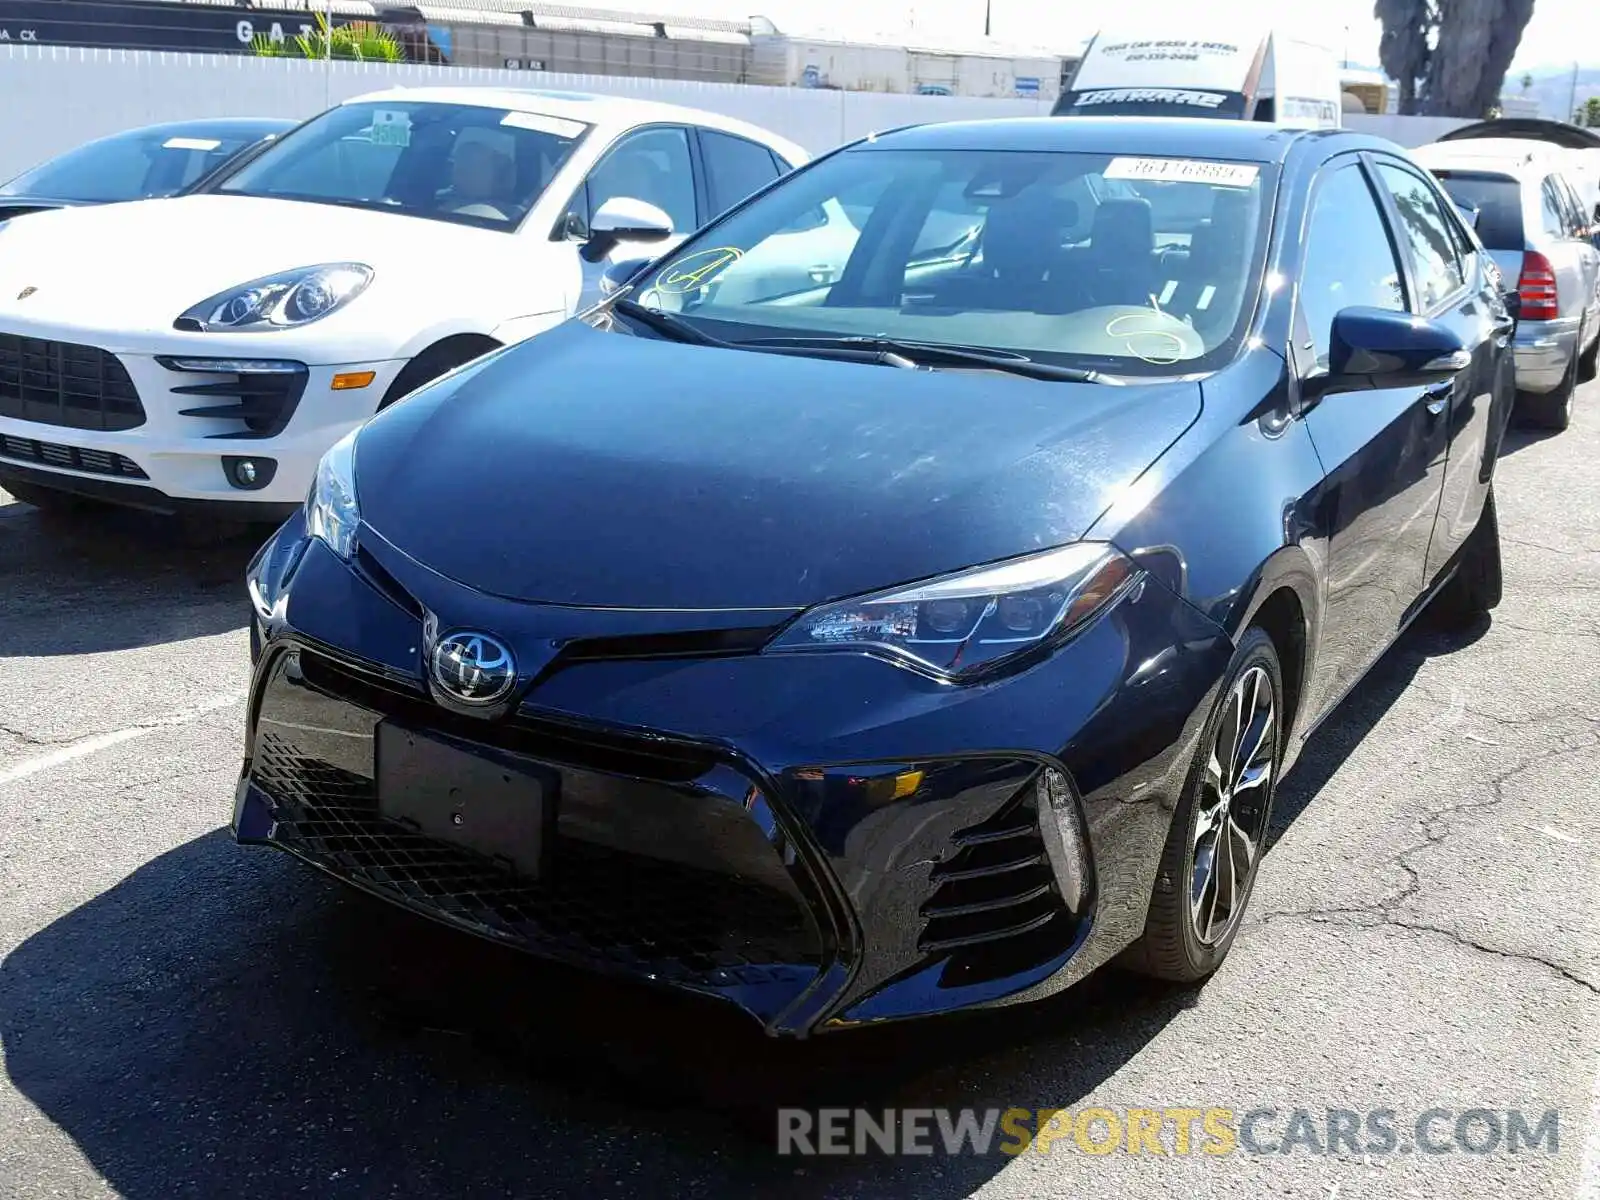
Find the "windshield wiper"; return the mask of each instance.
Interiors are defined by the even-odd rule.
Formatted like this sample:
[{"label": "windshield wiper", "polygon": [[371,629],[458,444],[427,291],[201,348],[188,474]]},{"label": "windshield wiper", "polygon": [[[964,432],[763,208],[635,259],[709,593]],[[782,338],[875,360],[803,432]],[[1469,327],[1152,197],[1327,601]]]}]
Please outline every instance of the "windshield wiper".
[{"label": "windshield wiper", "polygon": [[999,371],[1041,380],[1094,383],[1121,386],[1120,381],[1093,370],[1040,363],[1021,353],[970,346],[900,340],[868,335],[843,336],[790,336],[753,339],[738,344],[752,348],[875,351],[900,357],[915,366],[932,368],[941,365],[969,366]]},{"label": "windshield wiper", "polygon": [[691,344],[724,348],[734,348],[732,344],[716,338],[669,312],[649,307],[629,298],[616,298],[611,305],[611,309],[644,325],[653,331],[671,340]]},{"label": "windshield wiper", "polygon": [[668,339],[690,344],[732,350],[742,350],[805,357],[818,357],[847,361],[885,365],[905,369],[916,369],[922,365],[903,354],[892,344],[853,343],[847,339],[821,340],[827,344],[810,345],[809,339],[756,341],[728,341],[706,333],[677,315],[623,297],[612,300],[611,309],[644,325]]}]

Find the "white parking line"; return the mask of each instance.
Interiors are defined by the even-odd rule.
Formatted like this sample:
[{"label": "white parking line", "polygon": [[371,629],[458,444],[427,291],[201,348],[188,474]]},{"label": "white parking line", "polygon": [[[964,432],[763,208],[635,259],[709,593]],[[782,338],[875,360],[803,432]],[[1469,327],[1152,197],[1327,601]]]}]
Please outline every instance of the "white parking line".
[{"label": "white parking line", "polygon": [[1547,825],[1540,828],[1543,834],[1556,840],[1575,845],[1584,845],[1583,840],[1577,837]]},{"label": "white parking line", "polygon": [[209,713],[241,702],[246,694],[241,691],[215,696],[194,707],[169,716],[112,731],[83,738],[0,770],[0,787],[156,731],[187,723]]}]

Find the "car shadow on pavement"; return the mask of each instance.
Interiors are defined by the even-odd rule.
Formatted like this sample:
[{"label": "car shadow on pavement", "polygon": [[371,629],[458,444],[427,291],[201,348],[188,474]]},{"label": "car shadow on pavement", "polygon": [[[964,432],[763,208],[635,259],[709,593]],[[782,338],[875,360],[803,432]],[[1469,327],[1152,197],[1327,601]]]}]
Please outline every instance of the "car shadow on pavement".
[{"label": "car shadow on pavement", "polygon": [[1533,447],[1560,435],[1560,431],[1539,429],[1517,425],[1514,421],[1512,426],[1507,431],[1502,442],[1500,456],[1507,457],[1528,448]]},{"label": "car shadow on pavement", "polygon": [[1407,690],[1427,660],[1456,652],[1479,640],[1491,627],[1491,618],[1482,618],[1466,628],[1449,628],[1425,610],[1314,733],[1294,768],[1284,779],[1274,799],[1273,814],[1266,845],[1269,850],[1321,792],[1341,765]]},{"label": "car shadow on pavement", "polygon": [[[0,963],[0,1042],[11,1083],[75,1144],[118,1194],[138,1200],[187,1196],[454,1196],[674,1194],[794,1196],[907,1190],[921,1197],[966,1196],[1011,1161],[1005,1155],[804,1159],[775,1153],[778,1106],[1070,1106],[1103,1081],[1194,999],[1191,994],[1106,973],[1041,1005],[795,1043],[772,1041],[724,1007],[623,985],[550,966],[360,898],[273,851],[238,849],[221,829],[169,852],[27,939]],[[971,1095],[975,1074],[992,1096]]]},{"label": "car shadow on pavement", "polygon": [[217,634],[243,628],[249,619],[243,573],[256,548],[271,532],[266,526],[199,534],[174,520],[131,510],[106,509],[65,520],[18,503],[0,503],[0,657],[39,657],[121,650]]}]

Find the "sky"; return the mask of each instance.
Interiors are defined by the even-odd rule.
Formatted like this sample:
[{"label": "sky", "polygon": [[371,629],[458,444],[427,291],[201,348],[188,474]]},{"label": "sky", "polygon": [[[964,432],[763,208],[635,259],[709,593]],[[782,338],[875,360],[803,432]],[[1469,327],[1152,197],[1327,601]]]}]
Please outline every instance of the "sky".
[{"label": "sky", "polygon": [[[939,39],[982,34],[986,0],[835,0],[836,8],[824,19],[831,5],[811,0],[635,0],[628,4],[605,0],[606,5],[734,19],[758,15],[769,17],[780,29],[815,32],[822,28],[843,35],[922,33]],[[1536,0],[1534,15],[1524,34],[1513,71],[1571,68],[1575,46],[1586,66],[1600,65],[1600,8],[1591,0]],[[1096,31],[1098,5],[1067,0],[1049,6],[1037,0],[987,0],[992,6],[992,35],[1009,43],[1070,52]],[[1299,17],[1295,26],[1315,28],[1324,43],[1347,49],[1350,60],[1376,66],[1379,27],[1372,15],[1372,0],[1315,0],[1316,18]],[[1274,0],[1119,0],[1116,6],[1120,21],[1156,26],[1173,14],[1228,13],[1231,19],[1270,22],[1294,3]]]}]

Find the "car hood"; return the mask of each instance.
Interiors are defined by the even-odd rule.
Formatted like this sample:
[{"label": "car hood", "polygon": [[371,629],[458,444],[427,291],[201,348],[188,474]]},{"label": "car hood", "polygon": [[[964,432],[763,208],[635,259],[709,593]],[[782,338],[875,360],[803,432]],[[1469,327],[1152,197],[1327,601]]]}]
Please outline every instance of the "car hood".
[{"label": "car hood", "polygon": [[393,546],[433,571],[486,593],[527,601],[624,608],[736,609],[800,607],[1074,541],[1198,417],[1201,391],[1194,381],[1123,387],[1029,380],[990,372],[926,371],[702,347],[599,331],[571,320],[555,330],[501,352],[382,413],[358,437],[354,466],[363,521]]},{"label": "car hood", "polygon": [[119,327],[149,322],[166,330],[181,312],[215,294],[266,275],[325,262],[359,260],[375,268],[377,284],[443,270],[475,252],[491,261],[517,239],[507,233],[388,213],[274,199],[204,194],[40,211],[0,232],[0,314],[11,309],[21,288],[37,289],[26,302],[26,316]]}]

